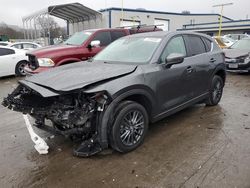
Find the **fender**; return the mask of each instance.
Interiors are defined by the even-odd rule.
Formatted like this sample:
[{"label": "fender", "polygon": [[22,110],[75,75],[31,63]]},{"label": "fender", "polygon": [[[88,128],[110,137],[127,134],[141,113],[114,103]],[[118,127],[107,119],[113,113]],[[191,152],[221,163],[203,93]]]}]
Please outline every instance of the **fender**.
[{"label": "fender", "polygon": [[223,73],[225,76],[224,84],[225,84],[226,76],[226,66],[223,62],[223,65],[222,63],[218,65],[217,65],[215,69],[212,74],[211,78],[211,82],[213,78],[216,73],[220,71],[223,71]]},{"label": "fender", "polygon": [[80,62],[81,60],[77,58],[68,58],[64,59],[60,61],[55,65],[58,66],[66,64],[69,62],[71,63],[76,62]]},{"label": "fender", "polygon": [[[124,89],[118,92],[113,96],[113,100],[112,101],[108,106],[106,110],[102,113],[100,123],[98,129],[99,135],[99,139],[100,143],[103,148],[107,148],[108,146],[108,129],[110,118],[110,114],[113,114],[115,108],[119,103],[121,101],[130,96],[135,95],[142,95],[146,97],[150,102],[152,106],[152,114],[154,111],[154,107],[156,103],[155,98],[152,91],[150,91],[150,89],[145,86],[140,85],[142,86],[134,85],[136,86],[132,86]],[[128,90],[128,91],[124,92],[122,91],[124,90]],[[138,88],[136,89],[132,89],[133,88]],[[130,88],[129,91],[128,88],[129,88]]]}]

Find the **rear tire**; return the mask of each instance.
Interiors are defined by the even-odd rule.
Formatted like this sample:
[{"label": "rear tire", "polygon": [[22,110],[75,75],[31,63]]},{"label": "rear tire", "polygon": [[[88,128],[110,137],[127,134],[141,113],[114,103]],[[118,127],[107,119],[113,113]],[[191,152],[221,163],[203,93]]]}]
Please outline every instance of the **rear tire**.
[{"label": "rear tire", "polygon": [[15,74],[18,76],[25,76],[26,74],[24,70],[24,67],[29,63],[26,61],[21,61],[17,63],[15,70]]},{"label": "rear tire", "polygon": [[220,101],[222,96],[223,90],[224,85],[223,80],[220,76],[216,75],[213,78],[209,94],[209,96],[206,101],[207,102],[205,102],[207,106],[213,106],[217,105]]},{"label": "rear tire", "polygon": [[115,111],[113,124],[110,131],[109,138],[110,144],[113,149],[119,152],[124,153],[131,151],[135,149],[140,146],[143,142],[148,129],[148,115],[144,107],[141,105],[135,102],[131,101],[125,101],[121,103],[120,103],[116,109]]}]

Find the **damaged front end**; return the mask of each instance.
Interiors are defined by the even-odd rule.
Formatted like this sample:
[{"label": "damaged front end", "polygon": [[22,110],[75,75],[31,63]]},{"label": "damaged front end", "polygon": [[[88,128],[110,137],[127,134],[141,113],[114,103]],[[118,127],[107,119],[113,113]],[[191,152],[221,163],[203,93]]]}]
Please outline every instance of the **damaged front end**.
[{"label": "damaged front end", "polygon": [[99,121],[102,114],[109,102],[109,96],[104,92],[89,94],[85,93],[80,89],[73,92],[66,92],[60,95],[49,97],[44,97],[34,90],[22,84],[20,84],[16,89],[3,100],[2,105],[12,110],[28,114],[34,118],[35,122],[34,126],[54,134],[59,134],[65,136],[73,140],[82,141],[78,148],[74,149],[74,155],[85,157],[101,152],[103,148],[100,143],[98,132]]}]

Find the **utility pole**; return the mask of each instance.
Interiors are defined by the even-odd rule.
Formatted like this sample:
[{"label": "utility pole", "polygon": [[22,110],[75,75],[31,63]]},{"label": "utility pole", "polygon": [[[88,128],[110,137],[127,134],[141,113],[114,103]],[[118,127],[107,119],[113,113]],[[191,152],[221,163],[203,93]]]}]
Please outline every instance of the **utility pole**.
[{"label": "utility pole", "polygon": [[123,21],[124,17],[124,11],[123,10],[124,2],[125,1],[121,0],[122,7],[121,8],[121,21]]},{"label": "utility pole", "polygon": [[219,22],[219,31],[218,35],[220,38],[221,34],[222,24],[222,19],[224,6],[234,5],[232,4],[234,3],[225,3],[223,4],[213,5],[213,7],[221,7],[221,12]]}]

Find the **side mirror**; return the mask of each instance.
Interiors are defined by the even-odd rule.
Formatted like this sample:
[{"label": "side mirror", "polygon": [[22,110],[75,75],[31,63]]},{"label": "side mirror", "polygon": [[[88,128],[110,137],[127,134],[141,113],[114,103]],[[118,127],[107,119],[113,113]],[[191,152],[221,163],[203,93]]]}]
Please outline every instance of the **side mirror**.
[{"label": "side mirror", "polygon": [[91,41],[91,42],[88,46],[88,48],[99,47],[100,45],[100,41],[98,40],[93,40],[95,41]]},{"label": "side mirror", "polygon": [[183,54],[176,53],[172,53],[166,57],[165,62],[168,68],[169,68],[173,65],[175,64],[179,64],[183,62],[185,57]]}]

